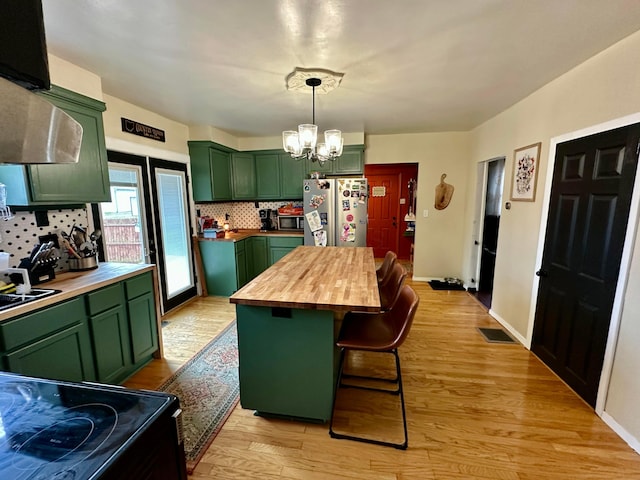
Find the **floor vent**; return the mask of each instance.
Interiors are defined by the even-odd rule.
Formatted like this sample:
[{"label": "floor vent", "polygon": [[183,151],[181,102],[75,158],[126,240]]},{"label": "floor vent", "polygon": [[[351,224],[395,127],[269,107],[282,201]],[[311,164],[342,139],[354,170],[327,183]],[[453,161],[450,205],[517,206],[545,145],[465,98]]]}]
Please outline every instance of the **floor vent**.
[{"label": "floor vent", "polygon": [[486,341],[490,343],[508,343],[512,344],[517,342],[510,336],[503,330],[499,328],[486,328],[478,327],[477,329]]}]

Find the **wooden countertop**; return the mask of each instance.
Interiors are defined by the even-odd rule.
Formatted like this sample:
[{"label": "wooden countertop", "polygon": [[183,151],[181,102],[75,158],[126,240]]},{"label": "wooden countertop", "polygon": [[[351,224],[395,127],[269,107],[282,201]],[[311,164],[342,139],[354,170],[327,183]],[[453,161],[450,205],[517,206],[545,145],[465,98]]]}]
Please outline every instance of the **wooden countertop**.
[{"label": "wooden countertop", "polygon": [[348,311],[379,312],[381,307],[375,269],[373,249],[369,247],[325,247],[299,246],[230,297],[230,303],[247,305],[340,311]]},{"label": "wooden countertop", "polygon": [[155,265],[149,264],[131,264],[107,262],[100,263],[97,269],[79,272],[72,272],[56,273],[56,279],[44,283],[32,286],[32,288],[61,290],[61,293],[56,294],[11,308],[0,311],[0,321],[7,320],[56,303],[73,298],[79,295],[140,274],[155,269]]},{"label": "wooden countertop", "polygon": [[253,236],[282,237],[293,237],[304,238],[304,232],[288,231],[280,231],[278,230],[263,232],[257,229],[247,229],[245,230],[238,230],[238,232],[225,232],[225,237],[215,238],[205,238],[201,235],[198,236],[198,240],[207,241],[217,241],[236,242]]}]

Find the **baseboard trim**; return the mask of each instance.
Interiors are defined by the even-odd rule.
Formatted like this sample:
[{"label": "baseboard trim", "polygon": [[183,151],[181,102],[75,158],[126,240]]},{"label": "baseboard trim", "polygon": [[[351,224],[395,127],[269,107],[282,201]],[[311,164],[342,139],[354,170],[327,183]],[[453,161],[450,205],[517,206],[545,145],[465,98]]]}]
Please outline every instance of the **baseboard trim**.
[{"label": "baseboard trim", "polygon": [[514,337],[522,344],[525,348],[530,349],[530,345],[528,341],[507,322],[491,309],[487,312],[499,323]]},{"label": "baseboard trim", "polygon": [[631,434],[623,427],[610,415],[606,412],[602,413],[601,417],[606,424],[628,444],[636,453],[640,454],[640,441]]}]

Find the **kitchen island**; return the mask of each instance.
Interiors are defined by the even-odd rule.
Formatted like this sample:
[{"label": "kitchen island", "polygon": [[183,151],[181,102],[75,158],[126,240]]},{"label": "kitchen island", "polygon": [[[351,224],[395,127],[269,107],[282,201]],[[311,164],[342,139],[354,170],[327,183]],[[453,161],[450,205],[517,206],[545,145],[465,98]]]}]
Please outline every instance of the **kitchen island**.
[{"label": "kitchen island", "polygon": [[230,302],[236,304],[239,357],[240,399],[242,407],[256,410],[257,414],[291,417],[325,422],[330,418],[338,355],[335,342],[343,314],[347,311],[376,312],[381,308],[375,270],[373,249],[368,247],[348,248],[299,246],[230,297]]}]

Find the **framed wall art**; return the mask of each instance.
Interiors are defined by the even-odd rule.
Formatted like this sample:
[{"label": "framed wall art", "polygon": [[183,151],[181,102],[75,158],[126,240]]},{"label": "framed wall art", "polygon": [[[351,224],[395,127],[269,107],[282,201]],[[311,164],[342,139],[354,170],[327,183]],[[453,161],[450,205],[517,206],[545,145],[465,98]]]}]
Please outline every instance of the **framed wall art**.
[{"label": "framed wall art", "polygon": [[535,199],[537,178],[539,167],[539,161],[541,146],[541,142],[514,150],[514,161],[512,177],[511,196],[511,201],[529,201],[533,202]]}]

